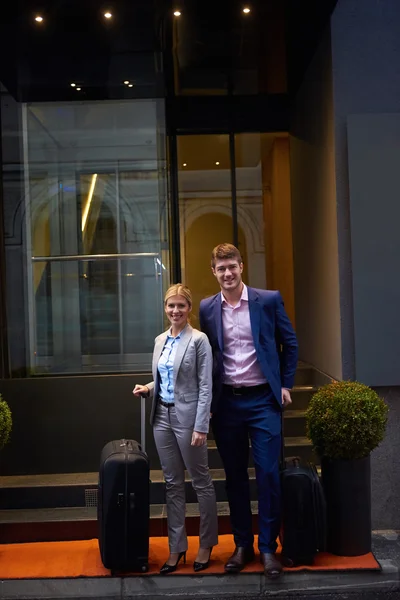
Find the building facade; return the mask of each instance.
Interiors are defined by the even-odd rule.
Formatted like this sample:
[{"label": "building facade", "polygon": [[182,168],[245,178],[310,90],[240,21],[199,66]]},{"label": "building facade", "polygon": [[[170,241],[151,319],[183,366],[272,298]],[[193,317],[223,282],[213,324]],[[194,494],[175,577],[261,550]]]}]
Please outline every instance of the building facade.
[{"label": "building facade", "polygon": [[[400,419],[400,354],[397,348],[400,303],[397,166],[400,159],[400,8],[395,0],[339,0],[335,2],[261,0],[245,3],[221,0],[212,8],[194,0],[120,2],[100,8],[97,3],[45,2],[40,12],[31,1],[9,8],[2,22],[0,82],[1,101],[0,352],[0,391],[12,408],[14,424],[11,443],[2,451],[0,465],[2,476],[97,471],[99,450],[108,439],[139,436],[139,405],[130,392],[135,384],[148,381],[154,337],[164,328],[163,295],[170,282],[184,281],[194,294],[194,325],[200,299],[217,291],[209,266],[210,250],[222,240],[238,244],[245,262],[245,282],[252,286],[280,289],[298,334],[301,359],[334,379],[356,379],[376,388],[391,406],[386,440],[373,454],[373,526],[381,528],[399,528],[400,470],[396,462]],[[149,454],[157,460],[149,434]]]}]

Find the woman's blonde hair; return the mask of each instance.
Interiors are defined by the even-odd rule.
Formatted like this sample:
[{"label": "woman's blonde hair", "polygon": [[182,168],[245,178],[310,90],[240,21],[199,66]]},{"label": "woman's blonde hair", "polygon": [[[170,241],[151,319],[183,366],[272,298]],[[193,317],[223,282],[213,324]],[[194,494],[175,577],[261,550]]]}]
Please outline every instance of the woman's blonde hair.
[{"label": "woman's blonde hair", "polygon": [[180,295],[184,297],[188,303],[191,309],[193,304],[192,299],[192,294],[189,288],[181,283],[177,283],[170,286],[166,292],[164,299],[164,304],[166,304],[169,298],[176,295]]}]

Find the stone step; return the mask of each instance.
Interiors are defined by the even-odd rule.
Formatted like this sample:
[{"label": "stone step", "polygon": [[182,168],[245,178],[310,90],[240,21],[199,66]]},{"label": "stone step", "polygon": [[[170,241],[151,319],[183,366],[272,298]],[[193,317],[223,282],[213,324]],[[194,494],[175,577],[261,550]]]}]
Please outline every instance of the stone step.
[{"label": "stone step", "polygon": [[[98,538],[97,508],[74,507],[74,508],[39,509],[17,510],[0,510],[0,544],[40,542],[51,541],[68,541]],[[161,537],[167,535],[167,514],[165,504],[150,505],[150,537]],[[199,527],[199,508],[197,502],[186,504],[186,527],[188,535],[198,535]],[[229,507],[227,502],[217,502],[219,534],[231,534],[229,515]],[[255,533],[257,533],[257,519],[258,509],[256,501],[252,501],[253,525]]]},{"label": "stone step", "polygon": [[295,385],[291,392],[292,401],[291,410],[301,410],[303,411],[307,409],[311,398],[313,394],[317,391],[317,387],[313,385],[301,385],[299,386]]},{"label": "stone step", "polygon": [[[77,474],[43,475],[30,476],[0,477],[0,510],[6,510],[17,509],[21,510],[34,509],[47,509],[97,506],[97,473],[83,473]],[[150,504],[163,504],[165,500],[165,488],[162,470],[151,470],[150,475]],[[225,484],[225,474],[223,469],[212,469],[211,472],[218,500],[226,501]],[[197,501],[188,474],[186,474],[186,492],[188,503]],[[251,481],[252,493],[255,493],[255,487]],[[254,472],[250,477],[254,479]]]},{"label": "stone step", "polygon": [[[34,509],[46,509],[96,506],[97,500],[97,489],[98,473],[89,473],[19,476],[6,476],[0,477],[0,510],[17,509],[21,510]],[[209,463],[216,490],[218,501],[226,501],[225,486],[225,475],[222,467],[222,463],[214,440],[208,439]],[[305,436],[285,436],[285,456],[298,456],[305,462],[310,460],[318,463],[312,449],[311,444]],[[151,485],[150,492],[151,504],[163,504],[165,495],[163,476],[161,470],[152,470],[150,475]],[[304,411],[288,411],[285,417],[285,423],[291,423],[304,418]],[[188,478],[187,485],[187,492],[189,497],[196,499]],[[249,466],[253,466],[251,451]]]},{"label": "stone step", "polygon": [[333,381],[332,378],[318,370],[309,365],[305,363],[300,363],[296,371],[295,378],[295,386],[308,385],[312,385],[316,387],[319,387]]},{"label": "stone step", "polygon": [[[310,461],[318,465],[319,461],[312,448],[311,442],[304,436],[291,436],[285,438],[285,458],[296,456],[300,458],[302,462],[306,462]],[[209,463],[210,469],[222,469],[222,461],[218,452],[215,441],[211,439],[207,440]],[[254,464],[251,449],[251,442],[249,445],[250,449],[249,454],[249,466],[253,468]]]},{"label": "stone step", "polygon": [[[283,414],[284,416],[284,431],[285,437],[289,437],[293,436],[297,437],[306,435],[306,408],[299,408],[294,400],[295,407],[285,410]],[[214,435],[211,426],[208,436],[209,439],[214,439]],[[298,396],[295,396],[296,401]]]}]

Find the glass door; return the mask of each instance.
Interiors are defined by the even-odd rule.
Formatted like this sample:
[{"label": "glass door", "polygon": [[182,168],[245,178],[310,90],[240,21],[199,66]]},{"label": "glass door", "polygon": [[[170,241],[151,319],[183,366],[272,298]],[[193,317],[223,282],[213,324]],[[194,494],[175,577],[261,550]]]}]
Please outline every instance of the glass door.
[{"label": "glass door", "polygon": [[215,278],[212,274],[210,263],[212,249],[221,242],[228,242],[237,245],[240,250],[244,263],[244,282],[255,287],[266,287],[264,222],[262,174],[260,146],[260,134],[212,134],[208,135],[182,135],[177,137],[178,157],[179,210],[182,279],[192,290],[194,301],[194,314],[197,314],[201,299],[216,293],[218,289]]},{"label": "glass door", "polygon": [[[169,273],[167,246],[163,236],[168,229],[166,225],[165,159],[157,141],[158,115],[156,101],[136,101],[128,103],[110,103],[60,106],[46,105],[25,107],[25,189],[28,200],[26,216],[30,354],[29,363],[33,373],[63,373],[133,371],[149,370],[155,336],[163,330],[163,296]],[[60,110],[64,115],[64,121],[56,120]]]}]

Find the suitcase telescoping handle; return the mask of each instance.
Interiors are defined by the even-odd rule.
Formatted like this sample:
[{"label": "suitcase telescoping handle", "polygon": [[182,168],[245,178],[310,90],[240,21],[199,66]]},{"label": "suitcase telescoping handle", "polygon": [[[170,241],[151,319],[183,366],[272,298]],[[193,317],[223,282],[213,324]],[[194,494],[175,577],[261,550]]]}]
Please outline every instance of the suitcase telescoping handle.
[{"label": "suitcase telescoping handle", "polygon": [[141,448],[143,452],[146,452],[145,427],[146,425],[146,397],[143,395],[141,395]]}]

